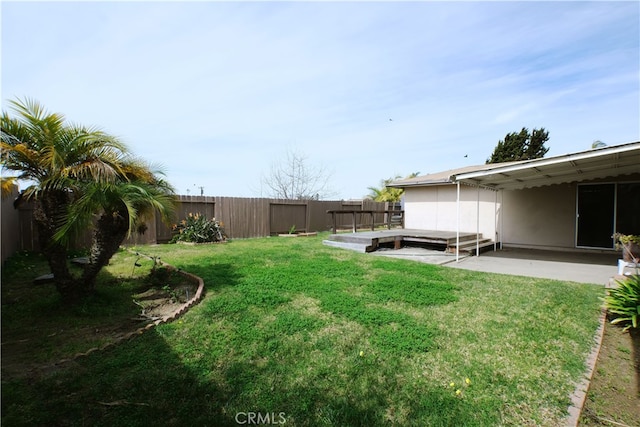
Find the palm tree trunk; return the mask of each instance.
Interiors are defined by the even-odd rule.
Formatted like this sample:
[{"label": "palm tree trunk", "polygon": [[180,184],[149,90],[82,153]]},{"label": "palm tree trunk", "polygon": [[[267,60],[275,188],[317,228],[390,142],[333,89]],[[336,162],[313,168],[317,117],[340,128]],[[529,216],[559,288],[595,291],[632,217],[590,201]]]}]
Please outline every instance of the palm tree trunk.
[{"label": "palm tree trunk", "polygon": [[86,266],[83,274],[81,280],[83,288],[87,291],[93,291],[95,287],[95,281],[98,274],[103,267],[107,265],[112,256],[116,253],[127,234],[129,227],[127,210],[123,212],[107,212],[101,215],[97,222],[88,265]]},{"label": "palm tree trunk", "polygon": [[37,225],[41,250],[47,260],[50,270],[54,277],[54,283],[58,291],[61,295],[64,301],[69,302],[75,301],[79,296],[76,288],[76,284],[69,270],[67,259],[67,248],[63,245],[55,241],[53,237],[57,230],[55,218],[59,217],[66,207],[68,202],[68,196],[61,192],[50,194],[37,202],[34,211],[34,219]]}]

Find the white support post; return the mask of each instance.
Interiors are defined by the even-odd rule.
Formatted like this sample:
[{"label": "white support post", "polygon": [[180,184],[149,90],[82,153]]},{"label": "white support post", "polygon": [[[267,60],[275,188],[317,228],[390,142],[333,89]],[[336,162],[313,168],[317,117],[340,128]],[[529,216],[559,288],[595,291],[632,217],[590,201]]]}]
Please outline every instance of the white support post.
[{"label": "white support post", "polygon": [[503,231],[503,225],[505,213],[504,211],[505,207],[504,200],[504,190],[500,190],[501,209],[500,210],[500,248],[502,251],[503,247],[504,234]]},{"label": "white support post", "polygon": [[460,232],[460,182],[457,182],[457,201],[456,205],[457,209],[457,215],[456,236],[456,262],[459,262],[459,254]]},{"label": "white support post", "polygon": [[480,186],[478,186],[477,189],[477,223],[476,244],[476,256],[479,256],[479,239],[480,231],[479,233],[480,223]]},{"label": "white support post", "polygon": [[497,234],[498,226],[498,218],[497,209],[498,195],[498,191],[496,190],[495,192],[494,209],[494,253],[497,249],[497,244],[498,232]]}]

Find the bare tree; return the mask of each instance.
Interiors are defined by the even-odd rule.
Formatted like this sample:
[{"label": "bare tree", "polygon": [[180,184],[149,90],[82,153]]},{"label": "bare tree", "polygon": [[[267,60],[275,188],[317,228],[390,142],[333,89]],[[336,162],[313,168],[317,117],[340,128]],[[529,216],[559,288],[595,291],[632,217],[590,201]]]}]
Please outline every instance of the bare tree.
[{"label": "bare tree", "polygon": [[271,197],[283,199],[324,199],[330,197],[333,193],[329,186],[329,181],[332,175],[322,166],[315,167],[308,164],[306,156],[294,150],[287,150],[285,157],[278,161],[272,163],[269,174],[262,177],[262,182],[263,188],[266,188]]}]

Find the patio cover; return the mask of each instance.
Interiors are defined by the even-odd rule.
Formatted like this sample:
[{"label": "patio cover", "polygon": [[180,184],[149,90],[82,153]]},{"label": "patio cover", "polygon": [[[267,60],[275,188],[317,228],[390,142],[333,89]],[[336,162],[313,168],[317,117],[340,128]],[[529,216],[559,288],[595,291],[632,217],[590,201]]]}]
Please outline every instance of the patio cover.
[{"label": "patio cover", "polygon": [[483,168],[478,170],[458,173],[452,176],[452,182],[458,182],[497,189],[503,189],[510,190],[597,179],[602,179],[624,175],[640,173],[640,142],[634,142],[615,146],[599,148],[581,152],[547,158],[502,164],[496,164],[495,167]]},{"label": "patio cover", "polygon": [[509,190],[544,186],[565,183],[607,178],[640,173],[640,142],[633,142],[620,145],[603,147],[575,153],[539,159],[472,166],[465,167],[393,182],[389,187],[414,187],[436,185],[451,183],[461,183],[488,188],[496,190],[503,189]]}]

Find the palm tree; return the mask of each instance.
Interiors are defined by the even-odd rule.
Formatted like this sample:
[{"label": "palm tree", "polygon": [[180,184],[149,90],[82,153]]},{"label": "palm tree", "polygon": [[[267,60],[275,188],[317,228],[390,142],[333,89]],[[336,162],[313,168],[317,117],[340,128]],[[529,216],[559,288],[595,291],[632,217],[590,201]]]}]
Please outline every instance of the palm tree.
[{"label": "palm tree", "polygon": [[[398,188],[388,187],[389,184],[394,181],[403,178],[399,175],[397,175],[393,178],[384,179],[380,183],[380,187],[367,187],[370,192],[367,198],[371,199],[378,202],[399,202],[404,192],[404,189]],[[413,178],[419,175],[419,171],[408,175],[405,179]]]},{"label": "palm tree", "polygon": [[392,188],[387,186],[393,181],[402,178],[398,175],[393,178],[384,179],[380,183],[380,187],[368,187],[369,192],[368,198],[378,202],[396,202],[400,200],[402,193],[402,189],[398,188]]},{"label": "palm tree", "polygon": [[70,206],[64,225],[54,237],[64,242],[71,236],[91,225],[93,217],[97,215],[95,222],[93,240],[89,260],[81,278],[83,288],[85,293],[94,291],[95,279],[101,268],[105,266],[118,249],[123,240],[148,219],[153,218],[154,212],[158,212],[166,223],[170,222],[175,209],[174,191],[168,183],[156,176],[161,172],[151,173],[149,168],[141,162],[131,162],[123,165],[126,171],[126,179],[113,183],[90,182],[82,187],[82,196]]},{"label": "palm tree", "polygon": [[3,200],[8,197],[13,193],[16,182],[16,181],[15,177],[0,177],[0,183],[1,197]]},{"label": "palm tree", "polygon": [[[46,111],[33,99],[11,101],[11,107],[18,117],[12,118],[4,111],[1,120],[0,163],[3,169],[18,172],[17,179],[34,182],[21,195],[22,199],[34,202],[34,219],[38,228],[41,248],[48,261],[57,288],[65,300],[73,300],[92,292],[95,275],[115,252],[112,248],[118,238],[117,248],[141,214],[157,206],[166,207],[168,214],[172,204],[173,190],[140,162],[133,160],[126,146],[112,136],[98,129],[66,124],[64,116]],[[81,278],[73,278],[67,265],[67,246],[73,231],[91,224],[94,213],[100,215],[95,227],[94,243],[95,249]],[[99,230],[106,227],[99,222],[103,217],[111,215],[115,219],[122,211],[122,205],[126,209],[125,222],[128,228],[124,233],[112,233],[105,236],[100,235]],[[125,188],[135,184],[140,188],[138,198],[134,197]]]}]

